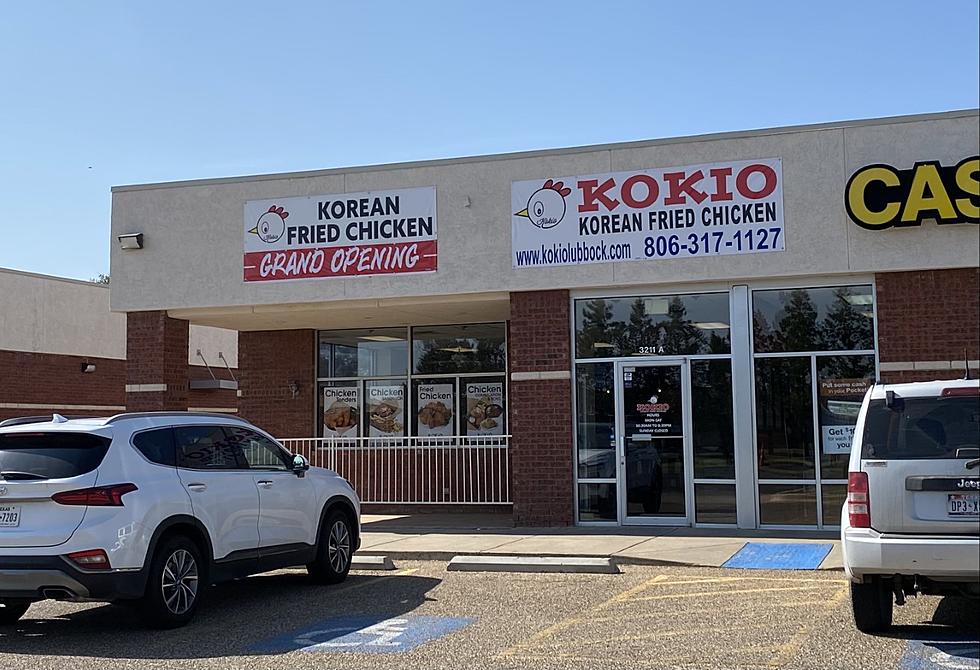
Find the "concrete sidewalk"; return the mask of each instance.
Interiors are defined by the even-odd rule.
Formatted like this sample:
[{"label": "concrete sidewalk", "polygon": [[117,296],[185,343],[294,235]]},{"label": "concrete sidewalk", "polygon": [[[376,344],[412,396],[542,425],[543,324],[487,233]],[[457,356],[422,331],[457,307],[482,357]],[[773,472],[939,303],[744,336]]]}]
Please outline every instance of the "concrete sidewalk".
[{"label": "concrete sidewalk", "polygon": [[811,543],[832,544],[833,548],[820,565],[821,570],[842,569],[840,548],[836,533],[769,531],[748,531],[667,527],[624,528],[620,527],[513,528],[505,525],[509,519],[464,517],[444,519],[365,514],[362,519],[362,543],[358,555],[385,555],[395,560],[448,560],[457,555],[592,557],[610,558],[621,564],[676,565],[719,567],[749,542]]}]

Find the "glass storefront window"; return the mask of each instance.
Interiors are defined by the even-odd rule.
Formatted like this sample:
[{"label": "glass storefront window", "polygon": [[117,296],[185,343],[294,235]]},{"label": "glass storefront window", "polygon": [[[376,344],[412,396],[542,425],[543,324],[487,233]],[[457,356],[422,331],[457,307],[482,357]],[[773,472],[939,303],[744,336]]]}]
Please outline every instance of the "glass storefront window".
[{"label": "glass storefront window", "polygon": [[733,524],[737,523],[736,506],[736,494],[735,485],[729,484],[695,484],[695,522],[700,523]]},{"label": "glass storefront window", "polygon": [[585,299],[575,301],[576,358],[596,358],[630,356],[714,354],[730,353],[729,297],[727,293],[663,296]]},{"label": "glass storefront window", "polygon": [[408,348],[408,334],[406,328],[379,328],[369,329],[334,331],[321,331],[319,335],[319,377],[358,377],[381,376],[402,376],[407,374]]},{"label": "glass storefront window", "polygon": [[505,325],[501,323],[458,325],[413,328],[413,369],[416,374],[435,374],[501,372],[505,370],[506,355],[505,342]]},{"label": "glass storefront window", "polygon": [[[731,361],[727,359],[711,359],[691,362],[694,469],[696,478],[735,479],[734,451],[734,439]],[[734,498],[732,502],[734,514]]]},{"label": "glass storefront window", "polygon": [[816,513],[817,503],[816,486],[812,484],[759,484],[760,522],[765,525],[817,525]]},{"label": "glass storefront window", "polygon": [[843,506],[847,496],[847,488],[846,484],[828,484],[824,483],[821,487],[822,504],[823,524],[826,526],[836,526],[840,525]]},{"label": "glass storefront window", "polygon": [[821,464],[821,479],[847,479],[850,450],[858,414],[866,391],[871,385],[875,377],[875,364],[873,355],[860,356],[835,356],[817,357],[817,387]]},{"label": "glass storefront window", "polygon": [[617,521],[616,485],[611,483],[579,483],[578,491],[579,521]]},{"label": "glass storefront window", "polygon": [[616,456],[613,363],[577,364],[576,369],[576,397],[578,476],[582,478],[616,478]]},{"label": "glass storefront window", "polygon": [[815,475],[813,433],[812,382],[810,357],[792,358],[759,358],[755,362],[758,475],[760,479],[813,479]]},{"label": "glass storefront window", "polygon": [[753,307],[754,347],[756,352],[791,352],[857,350],[870,350],[874,348],[874,306],[872,286],[840,286],[842,287],[765,290],[754,291],[752,295]]}]

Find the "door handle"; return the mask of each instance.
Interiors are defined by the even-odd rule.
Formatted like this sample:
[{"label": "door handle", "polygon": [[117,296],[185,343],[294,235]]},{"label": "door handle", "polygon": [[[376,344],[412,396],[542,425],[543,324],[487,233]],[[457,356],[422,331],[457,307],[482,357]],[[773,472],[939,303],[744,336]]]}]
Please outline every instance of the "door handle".
[{"label": "door handle", "polygon": [[267,489],[272,487],[273,486],[273,482],[269,480],[260,480],[256,483],[260,488],[264,488]]},{"label": "door handle", "polygon": [[200,492],[206,490],[207,486],[203,483],[190,483],[186,485],[188,489],[195,492]]}]

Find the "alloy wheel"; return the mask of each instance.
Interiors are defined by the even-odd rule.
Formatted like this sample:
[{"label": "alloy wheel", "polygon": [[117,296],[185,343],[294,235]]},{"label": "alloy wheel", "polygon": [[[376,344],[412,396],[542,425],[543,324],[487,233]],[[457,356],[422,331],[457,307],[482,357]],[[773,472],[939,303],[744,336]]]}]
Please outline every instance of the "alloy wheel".
[{"label": "alloy wheel", "polygon": [[332,569],[337,573],[341,573],[346,570],[351,554],[351,544],[349,531],[345,522],[338,520],[332,525],[328,538],[328,558]]},{"label": "alloy wheel", "polygon": [[181,615],[190,610],[196,600],[199,584],[199,578],[198,567],[195,559],[191,553],[184,549],[177,549],[169,557],[164,567],[162,579],[162,595],[167,608],[173,615]]}]

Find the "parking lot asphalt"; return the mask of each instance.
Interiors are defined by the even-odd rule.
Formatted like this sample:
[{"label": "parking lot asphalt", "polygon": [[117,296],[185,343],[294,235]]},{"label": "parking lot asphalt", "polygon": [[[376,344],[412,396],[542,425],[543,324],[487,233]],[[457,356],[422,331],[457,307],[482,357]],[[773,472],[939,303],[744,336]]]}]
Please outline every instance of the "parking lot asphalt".
[{"label": "parking lot asphalt", "polygon": [[0,629],[0,668],[128,668],[171,668],[234,669],[257,668],[536,668],[707,668],[880,669],[977,668],[978,608],[957,599],[919,598],[896,610],[896,628],[887,635],[869,636],[856,632],[850,618],[847,584],[839,572],[757,571],[685,567],[625,566],[621,575],[447,573],[444,562],[412,562],[387,573],[355,573],[339,586],[313,586],[301,571],[280,571],[213,588],[191,626],[173,631],[145,631],[126,606],[37,602],[18,625]]}]

